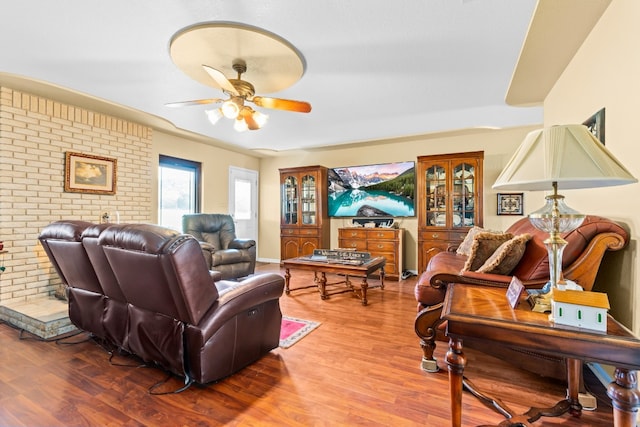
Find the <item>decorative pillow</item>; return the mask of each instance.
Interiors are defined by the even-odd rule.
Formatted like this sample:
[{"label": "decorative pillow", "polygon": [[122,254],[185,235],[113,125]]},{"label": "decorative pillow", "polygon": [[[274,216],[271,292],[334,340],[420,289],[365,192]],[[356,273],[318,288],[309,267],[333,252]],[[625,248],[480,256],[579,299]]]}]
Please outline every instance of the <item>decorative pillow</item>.
[{"label": "decorative pillow", "polygon": [[512,233],[495,233],[483,231],[478,233],[474,236],[469,255],[462,271],[475,271],[482,266],[489,257],[495,252],[497,248],[505,242],[513,238]]},{"label": "decorative pillow", "polygon": [[461,244],[457,247],[456,253],[460,255],[466,255],[468,256],[471,250],[471,245],[473,242],[473,238],[480,232],[486,231],[479,226],[473,226],[468,232]]},{"label": "decorative pillow", "polygon": [[527,242],[531,239],[532,236],[528,234],[521,234],[501,244],[489,258],[484,263],[480,268],[474,271],[485,273],[489,273],[507,275],[515,268],[521,259],[525,251]]}]

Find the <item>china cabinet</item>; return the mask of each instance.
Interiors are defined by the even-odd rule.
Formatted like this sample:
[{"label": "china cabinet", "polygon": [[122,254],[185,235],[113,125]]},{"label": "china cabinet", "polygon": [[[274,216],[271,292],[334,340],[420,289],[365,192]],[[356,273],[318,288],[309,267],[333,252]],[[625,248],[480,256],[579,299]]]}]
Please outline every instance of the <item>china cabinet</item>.
[{"label": "china cabinet", "polygon": [[418,156],[417,168],[418,204],[417,206],[418,222],[418,271],[423,272],[430,258],[438,252],[447,250],[459,244],[472,226],[482,226],[483,152],[473,152],[426,156]]},{"label": "china cabinet", "polygon": [[281,209],[280,234],[281,260],[312,254],[314,249],[328,248],[330,226],[327,216],[326,202],[327,170],[324,166],[308,166],[302,167],[280,169],[280,193]]}]

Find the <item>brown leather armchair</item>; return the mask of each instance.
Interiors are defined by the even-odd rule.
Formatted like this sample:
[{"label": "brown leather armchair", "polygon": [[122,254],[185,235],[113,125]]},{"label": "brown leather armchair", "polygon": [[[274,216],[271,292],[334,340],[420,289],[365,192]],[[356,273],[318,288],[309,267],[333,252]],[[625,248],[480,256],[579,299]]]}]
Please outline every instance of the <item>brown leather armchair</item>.
[{"label": "brown leather armchair", "polygon": [[183,233],[192,235],[199,241],[209,269],[219,271],[224,279],[229,279],[243,277],[254,273],[256,258],[256,244],[254,240],[236,238],[234,221],[230,215],[222,214],[190,214],[182,216]]},{"label": "brown leather armchair", "polygon": [[96,225],[81,221],[59,221],[45,227],[38,238],[62,280],[67,286],[70,319],[76,326],[93,334],[109,346],[136,355],[149,364],[157,365],[185,379],[186,384],[212,382],[237,372],[278,346],[282,315],[278,304],[284,288],[284,278],[276,273],[256,274],[239,281],[216,280],[221,274],[208,270],[199,244],[195,238],[156,225],[144,224]]},{"label": "brown leather armchair", "polygon": [[[432,257],[426,269],[419,278],[415,288],[415,294],[418,305],[418,312],[415,322],[415,330],[423,350],[422,369],[428,372],[438,371],[437,363],[433,356],[436,346],[435,339],[444,339],[444,328],[440,319],[447,283],[467,283],[508,288],[513,276],[518,277],[527,288],[540,288],[546,284],[549,279],[549,263],[547,250],[543,242],[549,235],[533,227],[528,218],[522,218],[505,231],[518,235],[527,233],[532,236],[518,264],[509,275],[502,275],[467,271],[461,272],[468,256],[456,254],[455,248],[438,253]],[[627,244],[629,237],[628,232],[615,222],[598,216],[587,216],[579,228],[562,236],[568,243],[564,250],[562,262],[563,277],[576,282],[588,291],[592,289],[603,257],[606,251],[620,250]],[[500,346],[487,347],[483,342],[473,342],[465,339],[465,344],[542,375],[559,378],[565,378],[566,368],[564,361],[553,357],[524,353],[515,348]]]}]

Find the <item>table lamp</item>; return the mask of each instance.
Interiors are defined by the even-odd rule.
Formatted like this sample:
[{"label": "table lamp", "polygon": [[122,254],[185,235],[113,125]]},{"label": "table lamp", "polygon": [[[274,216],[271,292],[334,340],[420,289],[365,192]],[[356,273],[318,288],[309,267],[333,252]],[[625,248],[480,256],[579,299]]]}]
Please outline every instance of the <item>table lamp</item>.
[{"label": "table lamp", "polygon": [[621,185],[638,182],[629,172],[584,125],[572,124],[554,126],[529,132],[493,185],[493,189],[512,191],[519,190],[536,191],[553,190],[552,194],[545,197],[546,205],[528,215],[532,225],[541,230],[549,233],[549,238],[544,241],[549,257],[550,279],[550,290],[546,295],[549,307],[554,288],[562,288],[562,253],[567,243],[560,234],[572,231],[582,223],[585,216],[567,206],[562,195],[558,194],[558,189],[576,189],[602,187]]}]

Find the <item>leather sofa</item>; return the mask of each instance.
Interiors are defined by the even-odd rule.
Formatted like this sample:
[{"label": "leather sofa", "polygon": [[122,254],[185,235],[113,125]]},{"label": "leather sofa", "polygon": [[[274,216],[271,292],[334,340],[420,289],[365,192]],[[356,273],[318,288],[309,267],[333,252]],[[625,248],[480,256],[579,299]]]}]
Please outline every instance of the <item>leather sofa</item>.
[{"label": "leather sofa", "polygon": [[208,269],[199,244],[194,237],[158,226],[147,224],[94,224],[82,221],[58,221],[45,227],[39,237],[45,251],[67,288],[70,320],[79,328],[89,332],[111,347],[136,355],[149,364],[153,364],[184,378],[186,384],[212,382],[230,375],[257,360],[278,346],[282,316],[278,302],[284,287],[284,278],[276,273],[256,274],[239,281],[222,280],[219,273]]},{"label": "leather sofa", "polygon": [[230,215],[222,214],[187,214],[182,217],[183,233],[192,235],[199,241],[207,262],[207,266],[211,270],[219,271],[224,279],[240,278],[254,273],[256,258],[256,244],[254,240],[236,238],[234,221]]},{"label": "leather sofa", "polygon": [[[465,283],[508,288],[513,276],[518,277],[527,288],[541,288],[549,281],[549,263],[547,250],[543,242],[549,235],[537,229],[531,224],[528,218],[522,218],[505,231],[515,235],[530,234],[531,238],[527,243],[522,257],[514,269],[507,275],[469,271],[461,272],[468,256],[457,254],[455,246],[432,256],[425,270],[420,276],[415,288],[415,296],[418,303],[418,313],[415,320],[415,330],[423,350],[422,369],[428,372],[434,372],[439,369],[433,354],[436,347],[436,339],[444,339],[444,326],[440,318],[447,284],[452,283]],[[561,236],[568,242],[564,250],[562,261],[563,277],[579,284],[587,291],[592,290],[602,259],[606,251],[614,251],[622,249],[627,243],[629,238],[628,232],[618,224],[608,219],[596,216],[587,216],[579,228]],[[552,356],[524,353],[517,348],[501,346],[490,347],[479,341],[465,340],[465,345],[473,347],[541,375],[558,378],[565,378],[566,368],[564,361]]]}]

